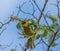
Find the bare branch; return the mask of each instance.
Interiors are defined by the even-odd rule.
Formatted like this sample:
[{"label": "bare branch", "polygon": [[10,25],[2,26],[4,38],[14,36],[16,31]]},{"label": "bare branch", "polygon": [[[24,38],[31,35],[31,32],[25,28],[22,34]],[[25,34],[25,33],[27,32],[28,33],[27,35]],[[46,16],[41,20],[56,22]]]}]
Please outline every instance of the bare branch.
[{"label": "bare branch", "polygon": [[46,17],[49,15],[47,14],[49,11],[44,15],[43,16],[43,17],[46,23],[48,28],[53,32],[54,32],[50,26],[49,25],[48,20],[47,22]]},{"label": "bare branch", "polygon": [[23,49],[21,50],[26,51],[28,50],[19,43],[19,46]]},{"label": "bare branch", "polygon": [[57,5],[58,15],[58,17],[60,13],[59,12],[59,1],[57,0]]},{"label": "bare branch", "polygon": [[[0,29],[2,29],[2,27],[6,25],[7,24],[8,24],[12,21],[11,17],[7,22],[4,23],[0,21],[1,24]],[[13,13],[10,17],[13,16],[14,12]]]},{"label": "bare branch", "polygon": [[[26,2],[24,2],[20,7],[19,5],[19,9],[17,14],[16,16],[17,18],[20,12],[20,9],[23,7]],[[17,8],[18,8],[18,7],[17,6]]]},{"label": "bare branch", "polygon": [[0,43],[0,48],[3,49],[4,49],[11,46],[12,44],[12,43],[8,45],[1,45]]},{"label": "bare branch", "polygon": [[5,27],[0,33],[0,36],[6,29]]},{"label": "bare branch", "polygon": [[41,38],[37,44],[36,45],[36,46],[40,44],[40,43],[44,43],[47,47],[49,45]]},{"label": "bare branch", "polygon": [[48,45],[42,38],[41,40],[47,47]]},{"label": "bare branch", "polygon": [[56,37],[55,40],[59,39],[60,37]]},{"label": "bare branch", "polygon": [[39,45],[41,42],[41,38],[39,41],[35,46]]},{"label": "bare branch", "polygon": [[47,51],[49,51],[52,44],[55,40],[55,38],[57,34],[59,31],[58,29],[54,34],[54,35],[51,42],[48,46],[48,47]]},{"label": "bare branch", "polygon": [[17,51],[17,45],[15,48],[15,51]]},{"label": "bare branch", "polygon": [[30,1],[32,5],[33,9],[32,17],[33,16],[37,21],[37,16],[36,18],[34,14],[37,9],[35,10],[33,3]]},{"label": "bare branch", "polygon": [[32,0],[40,12],[41,12],[41,10],[35,0]]},{"label": "bare branch", "polygon": [[48,0],[45,0],[45,2],[42,10],[40,15],[39,16],[38,21],[37,19],[38,24],[42,16],[46,6],[48,2]]},{"label": "bare branch", "polygon": [[51,2],[51,5],[53,5],[57,7],[57,11],[58,13],[57,13],[59,17],[59,13],[60,15],[59,10],[60,12],[59,6],[60,1],[56,0],[57,2],[57,4],[52,4]]},{"label": "bare branch", "polygon": [[[32,15],[37,21],[37,19],[34,14],[36,10],[35,11],[34,6],[32,2],[29,3],[31,3],[33,8],[33,12],[31,13],[26,12],[21,9],[22,8],[19,4],[19,7],[16,7],[19,9],[18,13],[21,11],[22,12],[25,14]],[[24,4],[25,4],[25,3],[24,2]],[[17,15],[18,15],[19,14],[17,14]]]},{"label": "bare branch", "polygon": [[3,26],[10,23],[12,21],[10,20],[5,23],[2,23],[2,25],[0,27],[1,30]]}]

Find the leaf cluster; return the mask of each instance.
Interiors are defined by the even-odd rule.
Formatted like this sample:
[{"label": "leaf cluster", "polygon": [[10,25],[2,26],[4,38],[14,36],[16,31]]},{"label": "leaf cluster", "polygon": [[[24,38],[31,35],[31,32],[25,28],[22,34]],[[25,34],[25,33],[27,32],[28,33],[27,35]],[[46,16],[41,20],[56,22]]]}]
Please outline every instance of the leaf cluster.
[{"label": "leaf cluster", "polygon": [[[23,19],[23,21],[26,21],[26,20],[29,21],[30,24],[29,25],[30,28],[32,28],[37,33],[35,34],[35,40],[39,39],[39,38],[41,38],[41,37],[48,41],[48,44],[50,44],[54,35],[54,32],[53,31],[56,31],[57,29],[59,29],[59,26],[58,26],[58,20],[56,16],[49,15],[46,17],[52,21],[52,24],[49,25],[48,27],[47,25],[40,26],[35,20],[32,19],[28,19],[26,18],[26,19]],[[22,30],[22,22],[20,20],[16,26],[18,30]],[[56,46],[57,44],[55,42],[52,43],[52,47]],[[56,37],[60,37],[60,33],[57,34]],[[50,28],[52,28],[50,29]],[[53,29],[51,30],[51,29]],[[54,30],[52,31],[52,30]]]}]

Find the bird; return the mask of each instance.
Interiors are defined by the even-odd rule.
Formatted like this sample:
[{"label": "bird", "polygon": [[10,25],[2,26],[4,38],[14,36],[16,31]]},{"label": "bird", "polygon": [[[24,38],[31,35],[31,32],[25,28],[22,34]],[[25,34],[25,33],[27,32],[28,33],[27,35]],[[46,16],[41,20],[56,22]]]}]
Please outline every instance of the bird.
[{"label": "bird", "polygon": [[31,49],[35,47],[34,41],[35,31],[30,27],[29,26],[29,21],[24,21],[22,22],[23,28],[24,37],[26,37],[28,39],[26,43],[26,47],[27,49],[30,48],[31,48]]}]

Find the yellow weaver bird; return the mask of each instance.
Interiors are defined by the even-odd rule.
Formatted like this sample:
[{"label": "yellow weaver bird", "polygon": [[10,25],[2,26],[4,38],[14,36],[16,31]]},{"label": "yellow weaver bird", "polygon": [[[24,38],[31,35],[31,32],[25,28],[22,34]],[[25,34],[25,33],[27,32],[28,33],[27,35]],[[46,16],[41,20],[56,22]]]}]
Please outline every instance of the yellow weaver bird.
[{"label": "yellow weaver bird", "polygon": [[25,21],[22,23],[23,27],[23,32],[25,37],[28,38],[26,45],[26,48],[34,48],[35,47],[34,42],[34,41],[33,37],[30,37],[35,35],[35,33],[33,29],[29,27],[29,21]]}]

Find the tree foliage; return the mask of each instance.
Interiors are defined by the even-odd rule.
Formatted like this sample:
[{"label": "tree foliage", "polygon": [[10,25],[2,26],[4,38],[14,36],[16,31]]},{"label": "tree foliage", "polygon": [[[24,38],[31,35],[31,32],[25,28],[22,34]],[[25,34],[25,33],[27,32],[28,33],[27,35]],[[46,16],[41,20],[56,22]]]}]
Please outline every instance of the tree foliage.
[{"label": "tree foliage", "polygon": [[[12,16],[10,17],[10,20],[5,23],[0,22],[1,23],[0,29],[2,29],[2,27],[5,25],[8,24],[12,21],[13,22],[13,21],[16,21],[18,23],[16,24],[16,28],[18,29],[19,32],[17,33],[22,36],[21,37],[25,38],[25,36],[29,38],[26,38],[28,40],[30,37],[32,37],[32,39],[34,39],[33,41],[34,41],[35,45],[36,46],[39,45],[40,43],[42,44],[43,43],[45,44],[46,47],[47,47],[47,51],[50,51],[51,50],[52,51],[52,48],[51,47],[55,47],[59,45],[56,43],[56,40],[60,38],[60,12],[59,11],[60,11],[60,9],[59,9],[59,3],[60,3],[60,1],[57,0],[57,4],[55,5],[57,7],[57,14],[56,15],[48,14],[48,13],[44,13],[46,7],[49,0],[45,0],[44,4],[42,9],[40,9],[39,5],[37,4],[36,0],[29,0],[29,3],[31,3],[33,9],[32,9],[32,13],[26,12],[22,10],[22,6],[24,6],[24,4],[26,4],[26,2],[22,4],[21,6],[17,7],[19,9],[19,11],[18,11],[17,16]],[[31,28],[32,30],[34,30],[35,33],[34,37],[32,34],[31,36],[24,35],[24,33],[23,33],[23,24],[22,24],[23,21],[28,21],[29,22],[29,28]],[[31,15],[32,18],[31,18],[30,17],[28,18],[28,17],[21,19],[21,17],[19,18],[19,16],[18,16],[20,14],[20,10],[21,12],[28,15]],[[27,51],[28,48],[26,48],[26,43],[25,43],[25,46],[23,47],[23,51]],[[39,14],[38,17],[35,14],[35,13],[37,14],[36,12],[37,10],[39,11]],[[39,42],[36,44],[36,42],[35,42],[37,39]],[[27,47],[31,46],[28,44],[28,41],[27,44],[28,44]],[[14,49],[11,49],[11,51],[15,51]],[[43,18],[44,20],[42,21],[42,19],[41,18]],[[45,23],[44,24],[42,24],[45,21]],[[53,22],[50,24],[50,22]],[[31,40],[29,42],[32,42]],[[41,40],[39,41],[39,39]],[[32,48],[30,50],[32,50]],[[35,10],[35,9],[37,9]],[[49,21],[50,20],[50,22]],[[29,33],[27,32],[27,33]],[[41,43],[41,42],[43,42]],[[31,7],[30,7],[31,8]],[[41,22],[42,21],[42,22]],[[4,30],[5,30],[5,29]],[[3,32],[3,31],[2,31]],[[29,45],[29,46],[28,45]]]}]

